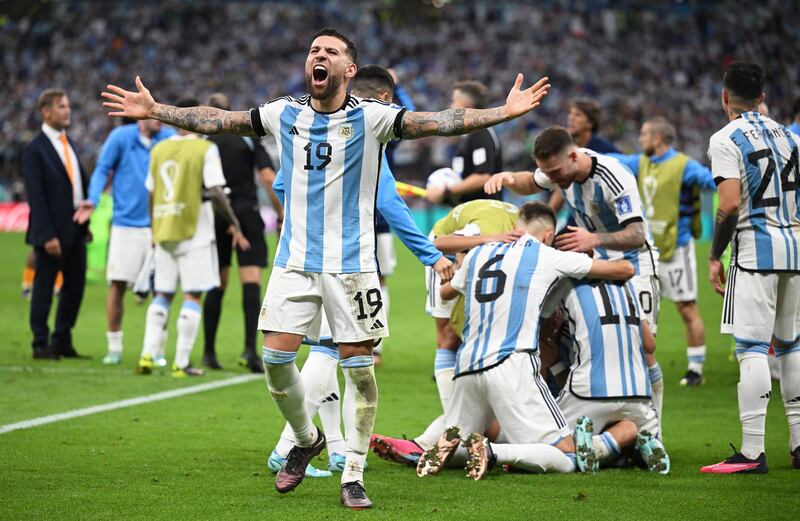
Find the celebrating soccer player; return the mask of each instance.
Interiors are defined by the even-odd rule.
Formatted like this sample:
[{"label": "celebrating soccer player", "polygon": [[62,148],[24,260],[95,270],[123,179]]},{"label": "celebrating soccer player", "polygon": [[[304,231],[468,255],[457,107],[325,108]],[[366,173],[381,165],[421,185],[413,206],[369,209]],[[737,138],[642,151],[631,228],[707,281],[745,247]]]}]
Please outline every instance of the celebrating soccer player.
[{"label": "celebrating soccer player", "polygon": [[[265,333],[263,354],[268,385],[276,405],[291,426],[297,443],[275,480],[278,492],[288,492],[301,483],[307,463],[325,447],[325,435],[313,425],[304,405],[305,392],[294,360],[303,338],[321,311],[329,320],[334,341],[338,343],[346,384],[344,403],[347,461],[342,477],[341,500],[346,507],[360,509],[373,506],[363,487],[363,468],[374,423],[378,396],[372,357],[373,341],[388,335],[374,253],[374,203],[383,147],[390,139],[461,135],[517,118],[537,107],[550,88],[545,77],[526,89],[521,89],[523,78],[520,73],[503,106],[489,109],[451,109],[440,112],[413,112],[379,101],[361,99],[347,94],[348,83],[356,73],[357,52],[354,44],[337,30],[326,28],[314,35],[304,66],[309,94],[297,99],[289,97],[279,98],[249,111],[228,111],[209,107],[181,108],[157,103],[137,76],[135,93],[109,84],[104,105],[114,110],[109,115],[156,119],[197,132],[211,134],[225,132],[254,136],[275,135],[286,184],[285,220],[259,326]],[[450,268],[443,268],[442,279],[450,279]]]},{"label": "celebrating soccer player", "polygon": [[[758,64],[733,62],[727,67],[723,81],[722,106],[730,122],[711,137],[708,152],[719,196],[709,267],[710,280],[717,292],[724,295],[721,332],[734,336],[740,371],[738,398],[742,435],[741,451],[717,464],[703,467],[702,472],[721,473],[766,473],[768,469],[764,448],[766,414],[772,386],[767,358],[771,342],[779,361],[781,392],[789,425],[791,458],[795,468],[800,468],[800,312],[800,218],[797,195],[798,171],[798,138],[784,126],[758,113],[757,107],[764,98],[765,73]],[[732,258],[727,278],[720,257],[733,239]]]}]

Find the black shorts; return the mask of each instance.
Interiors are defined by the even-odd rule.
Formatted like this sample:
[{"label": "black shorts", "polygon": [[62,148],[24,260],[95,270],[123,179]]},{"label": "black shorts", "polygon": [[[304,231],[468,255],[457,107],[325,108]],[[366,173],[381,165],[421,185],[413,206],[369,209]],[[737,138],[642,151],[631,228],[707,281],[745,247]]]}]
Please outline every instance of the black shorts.
[{"label": "black shorts", "polygon": [[[244,251],[237,247],[236,252],[239,267],[250,266],[258,266],[263,268],[267,266],[267,246],[264,231],[265,227],[257,206],[249,205],[240,207],[234,207],[234,212],[239,220],[244,235],[250,244],[250,249]],[[232,259],[232,237],[227,232],[229,225],[222,217],[215,215],[215,221],[217,250],[220,267],[230,267]]]}]

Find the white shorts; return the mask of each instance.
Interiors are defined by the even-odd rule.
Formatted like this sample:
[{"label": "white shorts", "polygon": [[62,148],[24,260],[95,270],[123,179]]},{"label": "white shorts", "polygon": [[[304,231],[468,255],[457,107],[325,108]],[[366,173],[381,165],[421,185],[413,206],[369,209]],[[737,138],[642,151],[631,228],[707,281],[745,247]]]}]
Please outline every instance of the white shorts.
[{"label": "white shorts", "polygon": [[180,253],[174,253],[181,250],[180,245],[170,246],[156,245],[155,254],[155,273],[154,288],[156,292],[175,293],[179,284],[183,292],[204,292],[219,286],[220,282],[216,243],[212,241],[204,246],[199,246]]},{"label": "white shorts", "polygon": [[526,352],[515,352],[501,364],[483,372],[461,376],[455,379],[446,422],[448,426],[458,425],[463,437],[475,432],[483,433],[494,418],[499,422],[505,443],[519,444],[536,443],[555,444],[572,432],[539,373],[538,355]]},{"label": "white shorts", "polygon": [[631,281],[637,295],[643,315],[643,318],[647,319],[654,335],[657,333],[657,327],[659,311],[660,293],[659,281],[657,277],[650,275],[640,275],[634,277]]},{"label": "white shorts", "polygon": [[387,277],[392,275],[396,267],[397,262],[394,245],[394,237],[392,233],[379,233],[376,237],[377,258],[381,276]]},{"label": "white shorts", "polygon": [[563,391],[559,397],[557,402],[563,414],[569,425],[574,426],[580,416],[587,416],[592,420],[595,433],[600,433],[608,427],[622,420],[629,420],[634,422],[640,430],[647,430],[657,436],[659,428],[657,413],[650,400],[643,399],[627,400],[612,399],[590,400],[580,398],[568,391]]},{"label": "white shorts", "polygon": [[259,318],[258,329],[264,331],[298,334],[318,341],[322,324],[323,313],[330,327],[331,336],[336,343],[351,343],[386,337],[389,333],[378,276],[376,272],[343,274],[316,273],[287,269],[275,266],[271,274]]},{"label": "white shorts", "polygon": [[744,348],[765,351],[775,336],[776,354],[780,355],[783,348],[796,347],[800,331],[800,273],[764,273],[744,271],[737,267],[732,260],[732,266],[728,276],[723,304],[721,333],[732,334],[737,341],[737,352]]},{"label": "white shorts", "polygon": [[458,299],[447,300],[443,300],[440,295],[441,279],[435,270],[429,266],[425,266],[425,272],[427,297],[425,311],[434,318],[442,318],[449,319],[452,313]]},{"label": "white shorts", "polygon": [[658,267],[661,296],[673,302],[693,302],[697,300],[697,275],[696,258],[694,240],[685,245],[676,247],[672,258],[668,261],[661,259]]},{"label": "white shorts", "polygon": [[125,227],[112,225],[110,234],[107,265],[106,270],[106,278],[109,283],[115,281],[122,281],[132,285],[136,280],[145,262],[152,243],[152,235],[150,227]]}]

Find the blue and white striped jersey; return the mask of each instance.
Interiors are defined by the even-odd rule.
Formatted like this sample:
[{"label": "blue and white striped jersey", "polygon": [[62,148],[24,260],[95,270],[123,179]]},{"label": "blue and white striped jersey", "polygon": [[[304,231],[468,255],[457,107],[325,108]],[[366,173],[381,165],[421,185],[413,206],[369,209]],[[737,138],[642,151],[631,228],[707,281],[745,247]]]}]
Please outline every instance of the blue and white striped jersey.
[{"label": "blue and white striped jersey", "polygon": [[777,122],[756,112],[746,112],[728,124],[710,138],[708,154],[712,164],[712,174],[718,182],[724,179],[739,179],[741,183],[741,200],[738,225],[732,249],[736,265],[742,269],[763,272],[800,272],[800,215],[798,206],[798,137]]},{"label": "blue and white striped jersey", "polygon": [[571,367],[567,388],[575,396],[586,399],[629,398],[650,398],[651,390],[643,346],[641,320],[642,314],[635,291],[630,282],[624,284],[601,281],[575,281],[563,301],[567,331],[565,336],[572,339]]},{"label": "blue and white striped jersey", "polygon": [[591,271],[592,261],[587,255],[556,250],[543,244],[527,234],[512,243],[488,243],[473,248],[466,256],[451,282],[453,288],[465,295],[465,323],[462,334],[462,343],[458,350],[455,371],[455,377],[489,369],[501,363],[515,351],[537,351],[540,308],[551,287],[559,280],[568,277],[582,278]]},{"label": "blue and white striped jersey", "polygon": [[399,138],[403,108],[376,100],[348,96],[340,109],[332,113],[318,113],[311,107],[310,97],[306,95],[298,99],[287,97],[277,99],[251,110],[251,121],[258,135],[275,135],[285,187],[285,218],[275,260],[277,266],[309,272],[342,273],[377,272],[375,252],[375,201],[384,145],[390,140]]},{"label": "blue and white striped jersey", "polygon": [[[592,169],[587,179],[583,183],[574,182],[562,192],[578,225],[592,232],[611,233],[619,231],[632,222],[643,222],[646,238],[645,244],[639,250],[617,251],[599,247],[594,250],[598,259],[617,260],[626,259],[634,265],[636,276],[657,275],[658,251],[654,244],[648,223],[644,217],[643,206],[635,177],[618,159],[583,148],[577,150],[592,157]],[[535,183],[545,189],[557,188],[540,169],[533,174]]]}]

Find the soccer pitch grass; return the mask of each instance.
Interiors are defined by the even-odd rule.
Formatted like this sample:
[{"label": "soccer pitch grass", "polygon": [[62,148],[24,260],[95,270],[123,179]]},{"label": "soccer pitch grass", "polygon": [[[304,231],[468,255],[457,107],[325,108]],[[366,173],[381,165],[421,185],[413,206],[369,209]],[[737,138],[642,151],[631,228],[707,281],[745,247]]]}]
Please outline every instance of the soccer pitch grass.
[{"label": "soccer pitch grass", "polygon": [[[791,469],[787,445],[788,433],[778,384],[774,385],[767,423],[767,450],[770,473],[762,476],[700,475],[700,466],[716,462],[730,454],[728,442],[741,443],[736,400],[737,364],[728,361],[729,340],[718,333],[721,299],[713,294],[704,272],[708,245],[698,245],[701,310],[707,326],[706,385],[690,390],[677,385],[685,369],[685,344],[682,325],[672,303],[663,302],[657,353],[665,375],[664,439],[673,463],[670,476],[652,475],[636,469],[602,471],[599,475],[525,475],[494,472],[483,482],[467,481],[462,471],[448,471],[434,478],[418,479],[411,469],[384,462],[371,454],[365,480],[376,508],[355,515],[339,506],[339,478],[309,479],[289,495],[279,495],[264,462],[284,425],[261,379],[200,393],[0,434],[0,519],[310,519],[343,519],[355,516],[388,519],[797,519],[800,471]],[[106,350],[105,286],[88,286],[73,340],[79,352],[93,356],[93,360],[32,361],[27,303],[19,297],[19,274],[27,251],[20,234],[0,234],[3,263],[0,292],[0,425],[243,375],[234,363],[242,347],[242,317],[239,287],[235,275],[226,296],[218,343],[220,360],[227,371],[200,378],[177,380],[166,374],[143,377],[132,373],[142,342],[145,308],[126,299],[124,365],[106,368],[99,363]],[[376,433],[415,436],[440,412],[439,399],[431,379],[434,351],[433,324],[424,311],[423,267],[398,243],[399,268],[391,280],[391,335],[384,352],[384,365],[377,370],[380,392]],[[174,352],[175,331],[170,321],[169,360]],[[199,337],[192,359],[198,364],[203,342]]]}]

